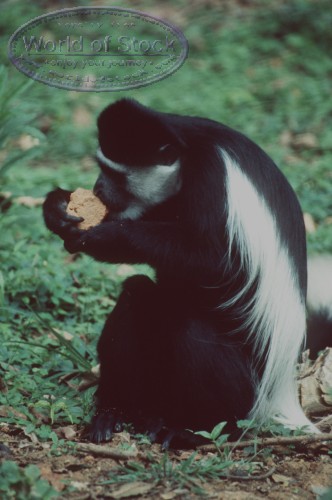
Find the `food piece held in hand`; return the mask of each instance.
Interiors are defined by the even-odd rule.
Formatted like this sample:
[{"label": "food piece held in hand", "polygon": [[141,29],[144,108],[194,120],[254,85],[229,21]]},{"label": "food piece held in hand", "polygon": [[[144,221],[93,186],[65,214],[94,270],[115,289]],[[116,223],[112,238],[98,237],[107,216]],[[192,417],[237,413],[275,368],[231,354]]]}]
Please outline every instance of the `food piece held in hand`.
[{"label": "food piece held in hand", "polygon": [[84,220],[78,224],[78,229],[86,230],[99,224],[104,219],[108,212],[107,208],[98,197],[96,197],[92,191],[82,188],[78,188],[71,194],[67,209],[67,213],[71,215],[84,218]]}]

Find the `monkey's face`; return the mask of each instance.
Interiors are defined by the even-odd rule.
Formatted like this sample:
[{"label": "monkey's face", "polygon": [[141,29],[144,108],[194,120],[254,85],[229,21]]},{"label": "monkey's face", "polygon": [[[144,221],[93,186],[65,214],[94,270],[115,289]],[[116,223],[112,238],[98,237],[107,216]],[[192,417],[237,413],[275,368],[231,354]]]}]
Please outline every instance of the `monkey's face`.
[{"label": "monkey's face", "polygon": [[100,148],[97,152],[97,157],[101,172],[94,187],[94,192],[109,209],[115,218],[120,219],[128,218],[133,219],[138,219],[150,208],[159,204],[178,193],[181,187],[180,162],[177,158],[171,165],[163,164],[158,164],[146,167],[141,166],[137,168],[114,162],[105,156]]},{"label": "monkey's face", "polygon": [[97,152],[97,159],[101,171],[94,188],[95,193],[109,209],[114,218],[121,219],[127,218],[138,219],[150,208],[159,204],[178,193],[181,188],[180,155],[180,148],[175,136],[160,119],[145,108],[132,101],[122,100],[110,106],[103,111],[98,119],[99,141],[100,147]]}]

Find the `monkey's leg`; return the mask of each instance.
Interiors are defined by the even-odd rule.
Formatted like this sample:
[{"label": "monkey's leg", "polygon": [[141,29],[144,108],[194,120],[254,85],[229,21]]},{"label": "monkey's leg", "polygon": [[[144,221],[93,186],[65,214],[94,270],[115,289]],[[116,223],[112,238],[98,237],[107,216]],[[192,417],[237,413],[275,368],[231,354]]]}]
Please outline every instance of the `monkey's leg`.
[{"label": "monkey's leg", "polygon": [[132,423],[137,426],[142,414],[150,414],[155,391],[158,387],[157,359],[160,346],[157,339],[156,322],[158,318],[157,287],[147,276],[134,276],[125,281],[122,292],[114,309],[107,320],[98,343],[98,352],[100,363],[100,380],[96,395],[96,402],[97,410],[90,427],[90,439],[95,442],[106,441],[110,439],[114,431],[121,430],[123,422]]}]

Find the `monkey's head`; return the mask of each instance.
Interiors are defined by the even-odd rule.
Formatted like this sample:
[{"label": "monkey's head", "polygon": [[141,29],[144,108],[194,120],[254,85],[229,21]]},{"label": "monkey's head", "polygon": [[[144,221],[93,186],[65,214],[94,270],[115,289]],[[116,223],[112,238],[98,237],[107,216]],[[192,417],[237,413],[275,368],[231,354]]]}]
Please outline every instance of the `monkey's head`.
[{"label": "monkey's head", "polygon": [[182,184],[180,168],[183,144],[169,124],[166,114],[155,112],[130,99],[123,99],[107,107],[98,117],[99,148],[97,152],[97,158],[101,171],[93,191],[110,210],[115,218],[121,219],[125,218],[136,219],[140,218],[148,209],[161,203],[178,193]]}]

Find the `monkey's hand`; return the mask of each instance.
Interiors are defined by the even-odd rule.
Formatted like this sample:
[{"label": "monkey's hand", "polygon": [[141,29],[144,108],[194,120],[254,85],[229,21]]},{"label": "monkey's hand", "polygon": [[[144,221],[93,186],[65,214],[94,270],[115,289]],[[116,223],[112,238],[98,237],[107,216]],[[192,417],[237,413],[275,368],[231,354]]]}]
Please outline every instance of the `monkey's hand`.
[{"label": "monkey's hand", "polygon": [[45,223],[48,228],[64,240],[65,248],[71,253],[73,253],[81,250],[84,244],[84,235],[87,231],[79,230],[77,225],[84,219],[68,214],[66,210],[69,202],[71,192],[58,188],[48,194],[43,205],[43,211]]}]

